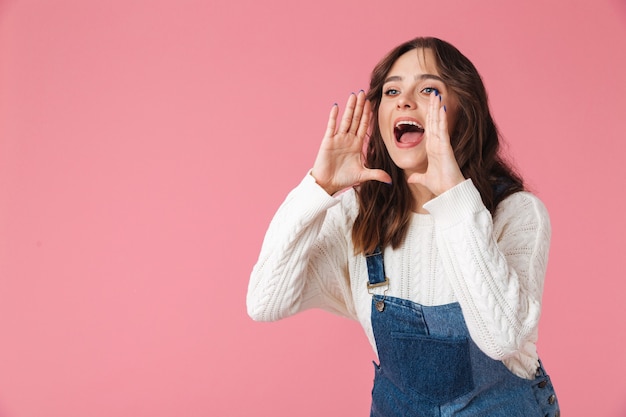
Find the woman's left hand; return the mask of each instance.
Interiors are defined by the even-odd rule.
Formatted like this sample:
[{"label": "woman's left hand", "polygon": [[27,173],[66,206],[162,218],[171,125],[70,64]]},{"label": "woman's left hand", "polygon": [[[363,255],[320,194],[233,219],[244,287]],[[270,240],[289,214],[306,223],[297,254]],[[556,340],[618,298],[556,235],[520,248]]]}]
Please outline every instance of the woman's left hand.
[{"label": "woman's left hand", "polygon": [[413,173],[408,177],[407,182],[422,185],[429,189],[435,196],[439,195],[462,182],[465,180],[457,162],[451,144],[448,130],[447,113],[445,108],[442,104],[440,96],[432,93],[430,97],[425,129],[425,144],[428,161],[428,166],[425,173]]}]

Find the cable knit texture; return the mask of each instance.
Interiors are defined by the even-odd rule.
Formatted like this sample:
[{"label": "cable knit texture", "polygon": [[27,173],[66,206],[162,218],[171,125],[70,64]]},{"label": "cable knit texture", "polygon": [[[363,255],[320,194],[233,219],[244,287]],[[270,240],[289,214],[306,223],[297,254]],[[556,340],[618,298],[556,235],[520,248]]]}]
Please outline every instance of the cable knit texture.
[{"label": "cable knit texture", "polygon": [[[528,192],[517,192],[500,203],[493,218],[482,202],[479,193],[470,179],[462,183],[432,200],[424,206],[430,214],[413,214],[405,241],[399,249],[386,248],[384,254],[386,274],[390,280],[388,295],[431,306],[459,302],[472,339],[491,358],[502,361],[514,374],[531,380],[538,365],[536,346],[544,278],[547,264],[550,236],[550,225],[547,211],[539,199]],[[257,321],[275,321],[309,308],[319,308],[360,321],[375,351],[376,347],[371,325],[371,297],[367,289],[368,276],[364,256],[354,254],[350,230],[359,211],[354,189],[335,196],[329,196],[308,174],[297,188],[290,193],[275,215],[266,234],[258,261],[253,269],[247,295],[248,314]]]}]

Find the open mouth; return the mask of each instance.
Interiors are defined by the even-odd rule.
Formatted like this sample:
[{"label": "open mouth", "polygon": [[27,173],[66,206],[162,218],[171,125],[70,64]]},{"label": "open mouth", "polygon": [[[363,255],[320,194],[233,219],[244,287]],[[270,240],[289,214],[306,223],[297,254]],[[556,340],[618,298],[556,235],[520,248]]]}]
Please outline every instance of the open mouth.
[{"label": "open mouth", "polygon": [[424,128],[419,123],[412,121],[399,121],[394,128],[394,133],[396,140],[401,143],[413,143],[418,142],[421,138],[424,132]]}]

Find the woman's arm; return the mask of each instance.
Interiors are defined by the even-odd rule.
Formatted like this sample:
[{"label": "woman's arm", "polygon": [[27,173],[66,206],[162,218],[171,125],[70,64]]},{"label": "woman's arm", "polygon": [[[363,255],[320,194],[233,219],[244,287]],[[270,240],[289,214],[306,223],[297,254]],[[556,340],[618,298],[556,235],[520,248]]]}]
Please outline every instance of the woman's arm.
[{"label": "woman's arm", "polygon": [[[392,181],[387,173],[378,169],[368,169],[363,162],[362,150],[371,115],[370,104],[365,98],[364,91],[349,96],[345,110],[340,120],[338,106],[334,105],[331,109],[325,133],[311,173],[287,198],[274,217],[265,238],[259,259],[253,270],[249,286],[247,301],[249,315],[256,320],[270,321],[279,319],[310,307],[321,307],[342,315],[355,316],[349,293],[349,280],[347,263],[348,239],[354,217],[347,218],[342,204],[335,207],[339,200],[330,196],[340,191],[369,180]],[[343,199],[356,208],[354,193],[351,189]]]},{"label": "woman's arm", "polygon": [[541,301],[551,233],[549,218],[547,211],[539,199],[527,192],[514,193],[499,204],[494,219],[484,206],[477,190],[469,179],[427,203],[425,207],[435,218],[437,242],[446,274],[460,304],[472,338],[482,351],[492,358],[502,360],[521,350],[526,342],[535,342],[541,309]]},{"label": "woman's arm", "polygon": [[300,185],[290,193],[275,215],[266,234],[258,260],[252,271],[247,296],[248,314],[256,321],[271,321],[278,320],[308,308],[319,307],[344,316],[354,317],[354,313],[349,292],[349,281],[347,267],[347,220],[344,216],[340,199],[328,195],[315,181],[311,175],[307,175]]}]

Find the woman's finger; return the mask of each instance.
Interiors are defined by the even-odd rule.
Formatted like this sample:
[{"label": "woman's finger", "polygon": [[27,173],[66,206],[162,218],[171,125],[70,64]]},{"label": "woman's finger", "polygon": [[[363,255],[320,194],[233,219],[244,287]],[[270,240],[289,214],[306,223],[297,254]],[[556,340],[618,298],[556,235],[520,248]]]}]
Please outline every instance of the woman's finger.
[{"label": "woman's finger", "polygon": [[329,137],[328,138],[332,137],[335,133],[337,116],[338,114],[338,105],[335,103],[332,107],[330,111],[329,117],[325,134],[325,137]]},{"label": "woman's finger", "polygon": [[363,112],[362,116],[360,120],[358,129],[356,133],[357,137],[361,139],[364,138],[368,131],[371,118],[372,117],[371,104],[367,99],[363,107]]},{"label": "woman's finger", "polygon": [[388,183],[386,184],[391,184],[392,182],[391,176],[383,170],[379,169],[364,169],[361,174],[359,182],[360,183],[367,181],[371,181],[375,180],[381,182]]},{"label": "woman's finger", "polygon": [[362,89],[357,95],[357,100],[355,105],[355,109],[353,114],[349,132],[356,135],[359,128],[362,117],[364,113],[365,95]]},{"label": "woman's finger", "polygon": [[432,108],[434,92],[429,96],[428,107],[427,106],[426,122],[425,129],[426,131],[427,137],[429,137],[433,134],[432,125]]},{"label": "woman's finger", "polygon": [[439,130],[441,133],[442,138],[449,138],[447,122],[447,114],[445,106],[441,106],[438,110],[439,128]]},{"label": "woman's finger", "polygon": [[438,111],[438,107],[440,100],[439,95],[435,92],[433,92],[430,97],[429,106],[429,115],[428,113],[429,121],[429,126],[430,132],[429,132],[431,136],[439,136],[438,126],[439,128]]},{"label": "woman's finger", "polygon": [[339,129],[339,133],[347,133],[349,130],[351,125],[357,99],[356,95],[353,92],[348,99],[340,124]]}]

